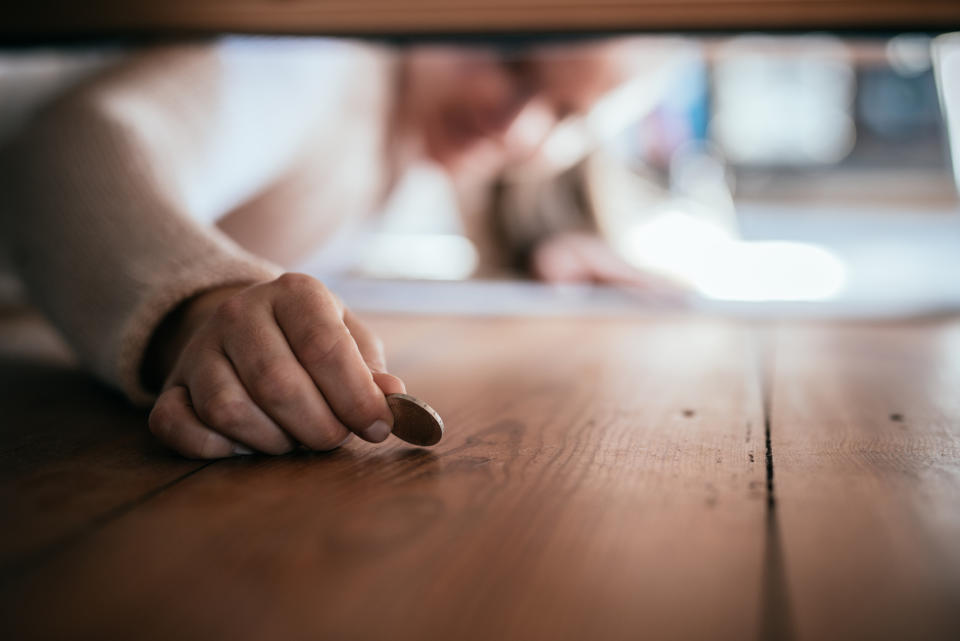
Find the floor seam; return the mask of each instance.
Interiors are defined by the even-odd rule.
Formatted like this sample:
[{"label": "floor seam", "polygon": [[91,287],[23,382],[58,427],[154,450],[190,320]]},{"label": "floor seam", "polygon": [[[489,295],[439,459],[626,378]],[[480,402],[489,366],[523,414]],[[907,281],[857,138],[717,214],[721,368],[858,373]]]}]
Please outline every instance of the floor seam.
[{"label": "floor seam", "polygon": [[65,534],[30,554],[0,568],[0,587],[17,580],[29,571],[34,571],[44,566],[107,525],[203,470],[214,464],[218,460],[210,460],[189,471],[146,492],[136,498],[116,506],[97,516],[76,530]]},{"label": "floor seam", "polygon": [[772,441],[773,390],[776,359],[775,339],[779,329],[775,326],[769,329],[761,329],[758,353],[758,365],[764,426],[766,485],[766,503],[763,570],[762,575],[761,618],[759,638],[765,641],[793,641],[796,637],[791,610],[791,603],[787,585],[775,483],[775,462]]}]

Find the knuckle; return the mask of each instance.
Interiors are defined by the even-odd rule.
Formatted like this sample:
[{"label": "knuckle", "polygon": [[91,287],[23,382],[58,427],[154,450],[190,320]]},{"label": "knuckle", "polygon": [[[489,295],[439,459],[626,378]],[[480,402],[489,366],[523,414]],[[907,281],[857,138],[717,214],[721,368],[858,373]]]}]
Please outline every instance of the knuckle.
[{"label": "knuckle", "polygon": [[287,405],[296,401],[299,396],[300,388],[297,374],[288,363],[272,365],[267,365],[259,370],[259,372],[251,383],[251,391],[255,398],[263,403],[273,406]]},{"label": "knuckle", "polygon": [[249,409],[246,401],[231,391],[223,391],[214,395],[205,401],[199,409],[202,415],[210,425],[224,429],[236,428],[244,425],[249,415]]},{"label": "knuckle", "polygon": [[304,301],[322,315],[335,315],[341,318],[342,312],[339,299],[319,280],[302,274],[291,274],[290,277],[297,277],[298,286],[296,292]]},{"label": "knuckle", "polygon": [[345,308],[340,298],[324,286],[322,286],[322,290],[320,290],[315,294],[314,302],[317,306],[320,313],[332,317],[336,317],[341,324],[343,323],[344,310]]},{"label": "knuckle", "polygon": [[178,414],[178,406],[182,406],[184,401],[179,398],[175,387],[160,394],[155,403],[148,417],[148,429],[156,436],[162,440],[166,440],[176,427]]},{"label": "knuckle", "polygon": [[334,294],[320,281],[308,275],[297,273],[284,273],[273,282],[280,291],[281,295],[295,301],[311,314],[323,318],[335,317],[341,320],[343,315],[343,307],[338,297]]},{"label": "knuckle", "polygon": [[305,292],[309,292],[318,288],[326,289],[319,281],[312,277],[305,274],[292,272],[287,272],[278,277],[275,282],[280,289],[293,293],[299,294]]},{"label": "knuckle", "polygon": [[351,337],[344,327],[329,328],[329,327],[313,329],[307,332],[298,346],[298,356],[306,363],[313,365],[322,365],[335,360],[339,349],[343,347],[343,342]]},{"label": "knuckle", "polygon": [[168,401],[164,402],[162,396],[154,406],[149,415],[148,420],[148,427],[152,434],[161,439],[164,439],[170,431],[173,423]]},{"label": "knuckle", "polygon": [[246,314],[245,306],[243,299],[238,296],[234,296],[220,303],[215,310],[214,316],[220,321],[232,324],[240,321],[245,318]]}]

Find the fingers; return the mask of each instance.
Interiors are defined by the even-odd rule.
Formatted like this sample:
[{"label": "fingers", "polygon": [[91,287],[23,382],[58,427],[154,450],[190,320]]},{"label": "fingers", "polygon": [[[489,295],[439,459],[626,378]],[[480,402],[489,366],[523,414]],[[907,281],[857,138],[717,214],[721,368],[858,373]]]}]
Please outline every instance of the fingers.
[{"label": "fingers", "polygon": [[569,232],[556,235],[541,242],[535,249],[531,259],[531,269],[538,278],[548,282],[579,282],[608,284],[640,289],[655,294],[666,294],[679,292],[679,285],[661,276],[635,268],[618,255],[604,240],[597,236],[578,232]]},{"label": "fingers", "polygon": [[249,452],[224,436],[213,431],[202,423],[192,409],[186,388],[178,385],[168,389],[159,396],[149,417],[148,422],[150,430],[161,442],[185,456],[200,459],[219,458]]},{"label": "fingers", "polygon": [[600,238],[595,236],[582,236],[577,239],[577,250],[584,265],[584,269],[588,272],[594,282],[600,282],[628,284],[640,284],[648,281],[648,276],[630,265],[626,261],[616,254],[610,245]]},{"label": "fingers", "polygon": [[298,360],[310,376],[335,414],[349,429],[368,441],[379,442],[387,438],[392,428],[393,418],[382,391],[375,383],[370,369],[345,323],[341,303],[317,281],[304,275],[288,274],[275,281],[280,288],[274,301],[274,312],[279,325]]},{"label": "fingers", "polygon": [[190,367],[185,380],[197,416],[207,427],[232,440],[264,453],[279,454],[288,452],[295,447],[295,442],[251,399],[225,355],[208,348],[200,348],[204,351],[199,354],[194,365]]},{"label": "fingers", "polygon": [[256,311],[246,316],[247,325],[225,335],[223,345],[226,354],[232,363],[241,382],[253,401],[281,428],[294,439],[310,449],[322,451],[335,449],[349,437],[350,431],[337,419],[311,378],[295,357],[283,334],[276,325],[269,310],[264,310],[270,318],[260,318]]},{"label": "fingers", "polygon": [[395,376],[384,372],[373,372],[373,380],[382,391],[384,395],[396,393],[406,393],[406,387],[402,380]]},{"label": "fingers", "polygon": [[381,442],[391,433],[393,418],[384,395],[406,390],[401,379],[386,373],[383,344],[361,321],[344,309],[339,300],[318,281],[305,275],[288,274],[272,282],[243,289],[217,304],[216,310],[198,322],[171,375],[151,417],[151,428],[165,443],[188,456],[211,458],[254,450],[272,454],[286,453],[300,444],[317,451],[337,448],[354,433],[371,442]]},{"label": "fingers", "polygon": [[395,393],[405,393],[406,389],[402,380],[386,372],[386,362],[383,344],[377,335],[364,323],[349,310],[345,310],[344,321],[353,336],[364,359],[373,374],[374,381],[385,395]]},{"label": "fingers", "polygon": [[365,362],[373,372],[386,372],[386,358],[383,343],[379,338],[368,326],[349,310],[345,308],[343,319],[346,326],[353,337]]}]

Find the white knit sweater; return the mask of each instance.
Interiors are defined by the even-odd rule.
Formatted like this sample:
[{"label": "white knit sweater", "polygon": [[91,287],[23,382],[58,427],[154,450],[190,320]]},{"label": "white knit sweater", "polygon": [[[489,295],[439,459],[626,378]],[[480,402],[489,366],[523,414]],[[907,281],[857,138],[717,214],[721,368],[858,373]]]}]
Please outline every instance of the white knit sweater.
[{"label": "white knit sweater", "polygon": [[90,369],[125,392],[134,402],[148,403],[152,396],[140,385],[139,372],[146,345],[163,316],[187,298],[211,287],[268,280],[303,258],[344,220],[373,210],[390,179],[384,154],[393,62],[385,52],[349,42],[314,39],[229,39],[213,43],[171,46],[148,50],[77,89],[45,110],[0,153],[0,242],[33,301],[51,318]]}]

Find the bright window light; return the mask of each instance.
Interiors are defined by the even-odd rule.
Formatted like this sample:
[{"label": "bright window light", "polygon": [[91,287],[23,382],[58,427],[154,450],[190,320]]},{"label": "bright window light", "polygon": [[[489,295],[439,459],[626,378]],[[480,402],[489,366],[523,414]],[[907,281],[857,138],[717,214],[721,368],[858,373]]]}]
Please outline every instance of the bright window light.
[{"label": "bright window light", "polygon": [[679,211],[667,211],[635,226],[620,239],[619,249],[627,260],[639,269],[655,271],[687,283],[700,294],[711,299],[737,301],[820,301],[835,298],[842,292],[847,280],[846,267],[842,261],[823,247],[804,243],[777,241],[740,241],[720,226]]},{"label": "bright window light", "polygon": [[404,278],[438,280],[461,280],[469,277],[477,267],[478,259],[477,251],[471,241],[466,237],[456,234],[408,233],[382,233],[374,239],[360,261],[359,268],[365,275],[384,278]]}]

